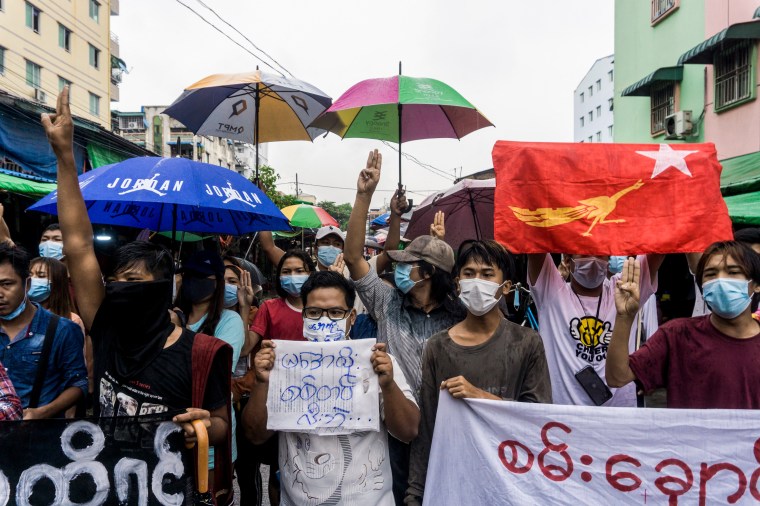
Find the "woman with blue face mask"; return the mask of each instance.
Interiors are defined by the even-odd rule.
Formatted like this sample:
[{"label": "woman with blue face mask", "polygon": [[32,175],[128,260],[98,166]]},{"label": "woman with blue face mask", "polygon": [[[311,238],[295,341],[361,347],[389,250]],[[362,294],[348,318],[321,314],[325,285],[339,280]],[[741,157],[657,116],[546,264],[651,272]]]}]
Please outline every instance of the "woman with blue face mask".
[{"label": "woman with blue face mask", "polygon": [[[66,266],[57,259],[48,257],[37,257],[30,262],[30,287],[27,293],[28,299],[57,315],[72,320],[80,327],[85,338],[84,356],[88,374],[88,390],[91,396],[94,390],[93,377],[93,359],[92,342],[85,330],[84,324],[80,316],[72,311],[75,307],[72,299],[68,271]],[[73,417],[77,411],[75,406],[66,413],[67,417]]]}]

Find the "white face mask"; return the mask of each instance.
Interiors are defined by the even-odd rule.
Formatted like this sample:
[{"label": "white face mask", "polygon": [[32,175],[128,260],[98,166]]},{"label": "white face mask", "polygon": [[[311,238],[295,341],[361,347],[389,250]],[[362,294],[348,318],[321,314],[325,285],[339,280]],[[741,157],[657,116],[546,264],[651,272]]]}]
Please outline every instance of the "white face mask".
[{"label": "white face mask", "polygon": [[469,312],[476,316],[481,316],[491,311],[501,298],[501,294],[496,298],[497,293],[506,282],[501,284],[477,278],[470,279],[459,279],[460,292],[459,297]]},{"label": "white face mask", "polygon": [[319,320],[315,320],[304,318],[303,323],[303,336],[308,340],[314,342],[328,342],[341,340],[345,340],[347,335],[347,317],[341,320],[333,321],[327,316],[322,316]]},{"label": "white face mask", "polygon": [[573,261],[575,265],[575,269],[572,273],[573,278],[582,286],[587,289],[593,289],[599,287],[603,283],[606,278],[609,262],[598,258],[580,258]]}]

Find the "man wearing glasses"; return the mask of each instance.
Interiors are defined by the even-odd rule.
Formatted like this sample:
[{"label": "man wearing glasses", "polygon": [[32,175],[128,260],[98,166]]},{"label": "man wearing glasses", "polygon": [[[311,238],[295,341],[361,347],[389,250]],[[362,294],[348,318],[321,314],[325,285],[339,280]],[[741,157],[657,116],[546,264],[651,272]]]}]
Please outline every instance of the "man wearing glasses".
[{"label": "man wearing glasses", "polygon": [[[279,432],[279,457],[282,505],[320,504],[325,503],[337,505],[358,504],[392,506],[394,502],[388,448],[388,433],[407,443],[416,437],[419,423],[419,410],[402,371],[396,367],[395,360],[385,352],[386,345],[378,342],[371,357],[372,366],[378,376],[380,391],[381,426],[380,431],[359,432],[347,435],[316,435],[312,433]],[[321,271],[313,274],[304,284],[301,294],[303,301],[304,337],[309,340],[322,342],[346,339],[357,312],[353,309],[355,293],[352,283],[336,272]],[[276,349],[273,341],[265,340],[254,361],[257,381],[243,415],[246,433],[253,443],[261,444],[275,433],[267,429],[267,402],[269,375],[275,361]]]}]

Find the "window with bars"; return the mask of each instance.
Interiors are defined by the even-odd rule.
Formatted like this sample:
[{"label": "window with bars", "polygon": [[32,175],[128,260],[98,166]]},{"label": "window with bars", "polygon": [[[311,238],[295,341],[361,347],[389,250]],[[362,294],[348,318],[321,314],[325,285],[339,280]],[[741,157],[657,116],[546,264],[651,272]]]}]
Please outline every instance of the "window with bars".
[{"label": "window with bars", "polygon": [[725,108],[752,98],[755,78],[753,70],[752,59],[753,48],[749,40],[744,40],[716,54],[714,64],[715,107],[716,111]]},{"label": "window with bars", "polygon": [[651,134],[656,134],[665,131],[665,120],[667,116],[675,112],[675,83],[671,82],[652,86],[650,91],[651,123]]},{"label": "window with bars", "polygon": [[678,4],[677,0],[651,0],[651,23],[654,23],[658,21],[666,15],[670,13],[677,8]]}]

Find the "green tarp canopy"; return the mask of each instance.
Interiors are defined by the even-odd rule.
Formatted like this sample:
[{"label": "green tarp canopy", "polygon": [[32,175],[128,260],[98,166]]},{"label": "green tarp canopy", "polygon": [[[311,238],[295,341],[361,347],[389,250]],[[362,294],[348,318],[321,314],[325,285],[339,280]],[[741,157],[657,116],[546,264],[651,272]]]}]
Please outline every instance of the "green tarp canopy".
[{"label": "green tarp canopy", "polygon": [[727,159],[720,161],[723,168],[721,175],[721,192],[725,197],[742,194],[750,192],[760,191],[760,152],[756,152]]},{"label": "green tarp canopy", "polygon": [[650,96],[650,88],[655,84],[662,82],[682,81],[683,72],[683,66],[674,66],[672,67],[663,67],[658,69],[622,91],[622,96]]},{"label": "green tarp canopy", "polygon": [[752,21],[734,24],[724,29],[683,54],[678,59],[678,65],[689,64],[713,64],[713,54],[723,48],[727,42],[732,42],[737,40],[756,39],[760,39],[760,20]]},{"label": "green tarp canopy", "polygon": [[298,230],[296,231],[291,232],[283,231],[273,231],[272,233],[275,238],[291,238],[300,237],[302,231]]},{"label": "green tarp canopy", "polygon": [[39,182],[17,177],[2,173],[0,173],[0,190],[33,197],[43,197],[56,189],[56,184]]},{"label": "green tarp canopy", "polygon": [[120,162],[134,155],[128,154],[122,154],[100,144],[93,142],[89,142],[87,146],[88,159],[89,158],[92,169],[107,165]]},{"label": "green tarp canopy", "polygon": [[754,192],[726,197],[724,199],[728,208],[730,218],[735,225],[754,226],[760,226],[760,192]]}]

